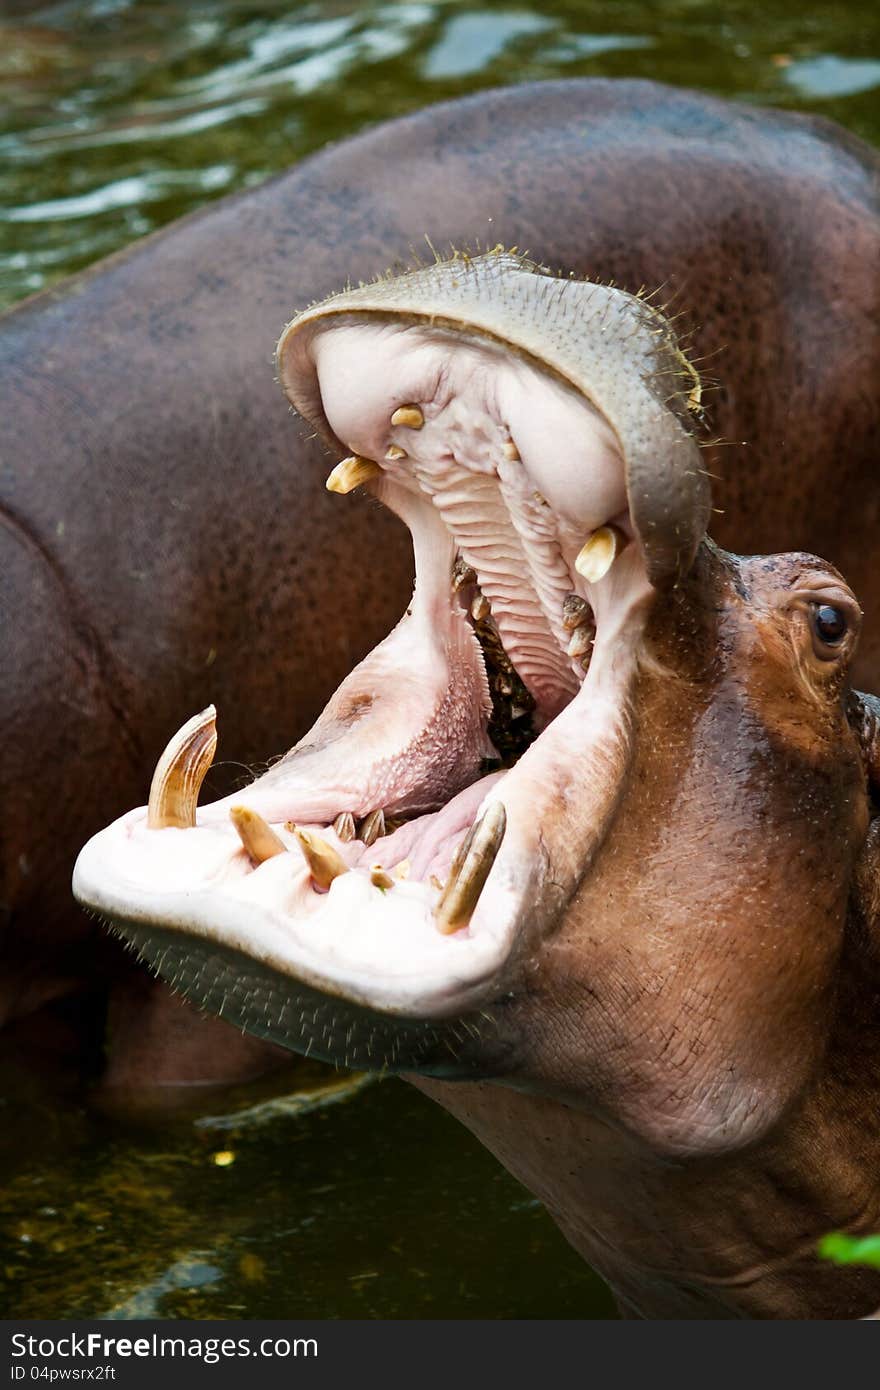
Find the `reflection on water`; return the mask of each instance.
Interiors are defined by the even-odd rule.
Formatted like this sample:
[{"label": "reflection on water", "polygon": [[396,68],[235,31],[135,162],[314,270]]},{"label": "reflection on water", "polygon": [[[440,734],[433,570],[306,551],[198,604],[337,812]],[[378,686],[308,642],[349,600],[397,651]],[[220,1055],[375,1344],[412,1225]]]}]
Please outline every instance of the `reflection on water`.
[{"label": "reflection on water", "polygon": [[880,60],[843,58],[830,54],[825,54],[817,57],[800,60],[786,66],[785,79],[807,99],[826,99],[838,97],[845,97],[880,89]]},{"label": "reflection on water", "polygon": [[0,1129],[0,1317],[51,1317],[606,1317],[612,1314],[608,1293],[563,1242],[543,1210],[456,1122],[399,1080],[373,1084],[304,1062],[296,1094],[239,1102],[235,1111],[129,1123],[35,1092],[33,1081],[1,1074],[2,1111],[17,1118]]},{"label": "reflection on water", "polygon": [[0,22],[0,303],[7,303],[224,193],[253,184],[332,139],[444,97],[515,81],[577,75],[637,76],[693,85],[748,100],[811,109],[836,118],[871,140],[880,141],[880,24],[877,6],[858,1],[804,5],[800,1],[636,0],[553,0],[546,4],[436,0],[430,3],[365,4],[339,0],[309,5],[249,0],[64,0],[56,5],[8,5]]}]

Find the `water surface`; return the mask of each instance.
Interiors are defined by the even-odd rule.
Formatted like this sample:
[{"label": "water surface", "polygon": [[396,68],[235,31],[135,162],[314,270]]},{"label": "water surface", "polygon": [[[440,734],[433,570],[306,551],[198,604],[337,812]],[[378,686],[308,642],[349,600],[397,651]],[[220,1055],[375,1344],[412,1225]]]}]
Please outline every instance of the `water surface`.
[{"label": "water surface", "polygon": [[872,3],[712,2],[705,0],[583,0],[542,4],[437,2],[284,4],[267,0],[71,0],[53,5],[6,4],[0,19],[0,305],[12,301],[221,195],[254,184],[329,141],[440,99],[517,81],[580,75],[635,76],[697,86],[718,94],[825,114],[871,140],[880,142],[880,7]]},{"label": "water surface", "polygon": [[541,1208],[456,1122],[401,1081],[343,1076],[304,1062],[293,1093],[245,1095],[230,1104],[205,1102],[197,1116],[129,1121],[95,1112],[83,1094],[60,1103],[58,1094],[10,1070],[0,1074],[0,1316],[17,1318],[82,1317],[278,1318],[607,1317],[613,1312],[608,1292],[565,1244]]}]

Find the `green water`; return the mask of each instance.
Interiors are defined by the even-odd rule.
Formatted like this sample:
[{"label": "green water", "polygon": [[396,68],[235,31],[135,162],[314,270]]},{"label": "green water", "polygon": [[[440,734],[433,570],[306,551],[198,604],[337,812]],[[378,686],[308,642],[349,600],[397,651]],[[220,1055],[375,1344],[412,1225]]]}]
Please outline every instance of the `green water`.
[{"label": "green water", "polygon": [[[705,2],[505,3],[281,4],[268,1],[78,0],[49,6],[10,2],[0,6],[0,304],[8,304],[214,198],[257,182],[328,141],[439,99],[520,80],[579,75],[650,77],[756,102],[819,112],[880,143],[880,7],[875,3]],[[311,1066],[295,1082],[298,1094],[237,1109],[137,1125],[97,1113],[85,1094],[48,1090],[15,1072],[0,1074],[0,1315],[12,1316],[608,1317],[611,1303],[600,1282],[569,1252],[543,1212],[457,1124],[400,1082],[345,1085],[332,1073]]]},{"label": "green water", "polygon": [[880,9],[875,0],[805,4],[800,0],[655,0],[583,0],[579,3],[384,3],[283,4],[273,0],[77,0],[42,6],[18,2],[0,5],[0,305],[16,299],[221,195],[257,182],[327,142],[436,100],[521,80],[577,75],[636,76],[701,87],[724,96],[821,112],[880,142]]},{"label": "green water", "polygon": [[0,1074],[0,1315],[7,1317],[512,1317],[609,1317],[609,1294],[566,1246],[541,1209],[459,1125],[401,1081],[341,1078],[328,1069],[304,1064],[297,1094],[262,1100],[227,1114],[219,1103],[195,1118],[129,1123],[37,1088],[32,1078]]}]

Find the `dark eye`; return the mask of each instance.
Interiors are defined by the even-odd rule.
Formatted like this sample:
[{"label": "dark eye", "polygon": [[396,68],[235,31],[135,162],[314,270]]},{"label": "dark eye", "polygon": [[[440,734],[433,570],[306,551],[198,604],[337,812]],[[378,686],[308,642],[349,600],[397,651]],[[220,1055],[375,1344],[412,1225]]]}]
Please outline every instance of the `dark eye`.
[{"label": "dark eye", "polygon": [[834,646],[840,644],[848,629],[848,623],[846,613],[841,609],[827,603],[814,607],[813,621],[816,634],[822,643],[828,646]]}]

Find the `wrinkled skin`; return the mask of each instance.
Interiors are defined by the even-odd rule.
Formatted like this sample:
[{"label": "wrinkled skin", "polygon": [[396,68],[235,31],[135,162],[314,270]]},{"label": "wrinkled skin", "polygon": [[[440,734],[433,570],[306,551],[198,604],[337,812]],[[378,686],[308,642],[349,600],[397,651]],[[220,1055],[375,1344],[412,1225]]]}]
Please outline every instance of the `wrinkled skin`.
[{"label": "wrinkled skin", "polygon": [[[867,1233],[880,1227],[876,998],[880,982],[877,905],[880,894],[870,788],[878,758],[874,703],[850,692],[848,671],[861,621],[858,605],[836,571],[804,554],[742,560],[705,545],[686,581],[653,603],[631,706],[635,752],[609,832],[554,930],[478,1009],[433,1028],[410,1080],[456,1115],[544,1202],[572,1244],[609,1280],[627,1314],[646,1317],[860,1317],[880,1301],[878,1273],[826,1265],[814,1255],[818,1238],[831,1228]],[[245,1003],[238,1018],[256,1032],[280,1038],[283,1020],[304,1030],[296,1046],[343,1052],[360,1017],[335,1000],[312,1012],[316,996],[286,999],[281,978],[264,1012]],[[176,938],[183,986],[215,1008],[230,982],[210,983],[226,952],[221,940],[202,957],[185,933],[151,935],[129,926],[125,932],[165,971],[167,943]],[[847,614],[845,639],[828,647],[813,638],[816,605],[827,601]],[[247,955],[233,954],[232,972],[258,1000],[259,980]],[[376,1016],[375,1032],[413,1049],[402,1021]]]},{"label": "wrinkled skin", "polygon": [[745,560],[703,552],[685,590],[661,601],[652,618],[649,645],[664,669],[648,667],[637,693],[639,752],[614,828],[560,931],[531,962],[505,1024],[529,1040],[508,1085],[415,1082],[462,1120],[547,1206],[573,1245],[607,1277],[627,1313],[651,1317],[858,1317],[870,1314],[880,1297],[877,1272],[837,1268],[815,1259],[816,1242],[829,1228],[871,1233],[880,1227],[877,1001],[878,949],[876,834],[865,777],[877,750],[860,744],[861,718],[846,716],[845,652],[831,663],[815,661],[800,618],[784,601],[805,575],[830,573],[822,564],[798,555]]},{"label": "wrinkled skin", "polygon": [[[321,449],[294,431],[266,366],[267,352],[290,307],[383,268],[429,233],[434,243],[518,242],[544,262],[637,288],[643,282],[696,312],[693,351],[724,384],[706,396],[708,431],[747,444],[710,450],[719,540],[750,551],[808,545],[838,561],[871,607],[878,397],[863,384],[877,378],[875,158],[863,145],[820,121],[750,110],[646,84],[584,81],[489,93],[391,124],[324,153],[262,188],[213,208],[18,309],[3,323],[3,610],[17,616],[5,625],[2,784],[11,807],[2,853],[2,1014],[8,1019],[119,970],[98,933],[70,908],[67,886],[75,850],[86,836],[139,797],[168,731],[211,698],[221,707],[225,770],[212,774],[214,795],[300,734],[353,663],[389,629],[409,591],[410,551],[403,528],[370,504],[350,500],[344,516],[322,490],[326,467]],[[137,1045],[151,1030],[131,1029],[112,1057],[128,1078],[153,1069]],[[230,1031],[226,1050],[211,1046],[216,1076],[237,1074],[236,1036]],[[878,634],[870,627],[863,642],[859,680],[878,673]],[[828,490],[827,459],[835,459],[835,489]],[[382,555],[380,572],[362,557]]]}]

